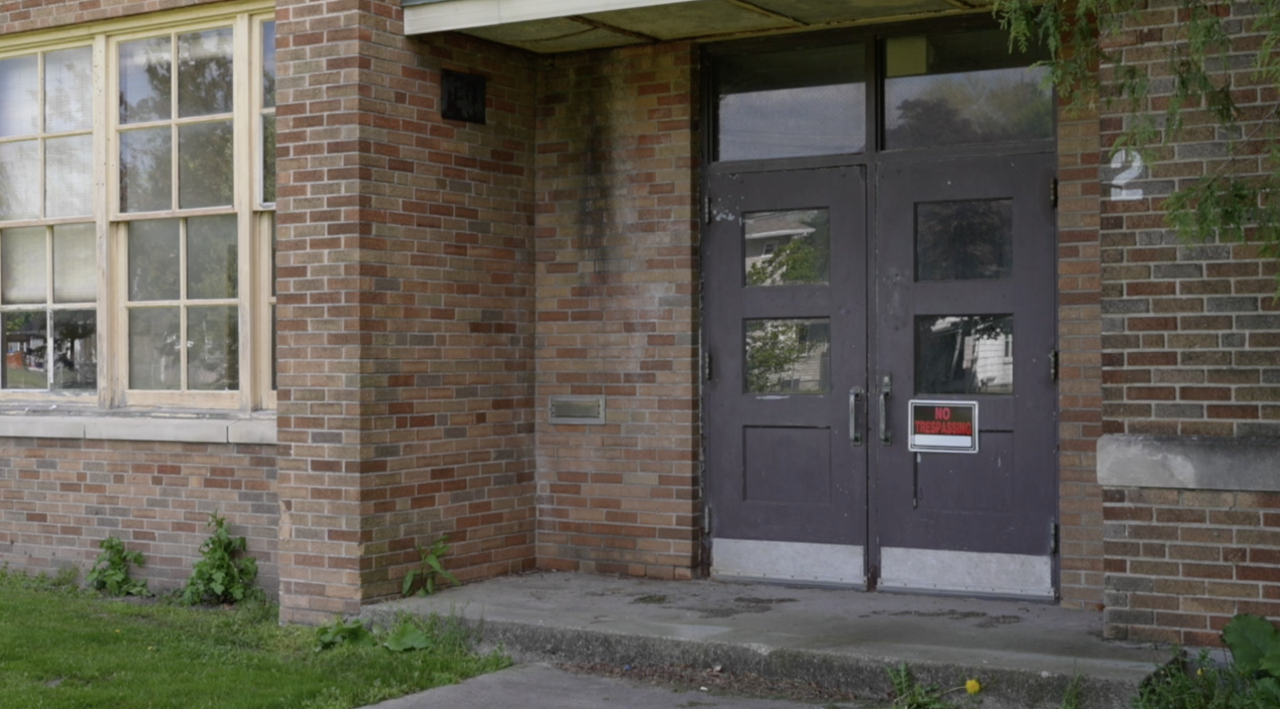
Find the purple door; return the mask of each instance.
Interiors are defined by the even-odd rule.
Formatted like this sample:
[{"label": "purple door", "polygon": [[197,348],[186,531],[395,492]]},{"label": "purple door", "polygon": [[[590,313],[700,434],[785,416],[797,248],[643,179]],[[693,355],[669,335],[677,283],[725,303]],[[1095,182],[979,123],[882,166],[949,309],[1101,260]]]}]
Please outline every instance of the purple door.
[{"label": "purple door", "polygon": [[[876,344],[872,367],[876,432],[873,450],[871,513],[874,539],[871,562],[882,588],[929,589],[1012,596],[1053,597],[1055,585],[1053,563],[1057,495],[1055,347],[1055,233],[1051,200],[1054,155],[1026,155],[904,162],[879,166],[877,213]],[[926,420],[914,427],[908,405],[913,400],[929,402],[924,420],[935,411],[969,411],[950,402],[976,406],[976,453],[945,446],[966,438],[924,435],[943,430]],[[965,424],[948,430],[965,432]]]},{"label": "purple door", "polygon": [[706,334],[704,372],[708,427],[708,498],[714,537],[713,564],[717,575],[852,585],[864,584],[867,496],[865,402],[867,347],[867,263],[865,185],[862,166],[720,176],[710,181],[710,218],[704,250]]}]

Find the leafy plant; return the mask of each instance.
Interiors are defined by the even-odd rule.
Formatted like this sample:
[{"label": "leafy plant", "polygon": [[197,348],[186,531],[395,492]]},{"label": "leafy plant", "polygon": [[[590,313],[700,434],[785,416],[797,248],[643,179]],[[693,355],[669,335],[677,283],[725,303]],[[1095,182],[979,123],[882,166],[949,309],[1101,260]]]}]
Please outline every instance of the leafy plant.
[{"label": "leafy plant", "polygon": [[949,709],[950,705],[942,699],[945,696],[952,693],[963,691],[970,695],[974,695],[982,691],[983,687],[977,679],[969,679],[962,685],[944,690],[935,684],[922,684],[917,681],[910,669],[904,662],[888,670],[893,689],[892,709]]},{"label": "leafy plant", "polygon": [[144,566],[144,555],[139,551],[126,549],[123,541],[113,535],[101,540],[99,546],[103,551],[99,554],[86,580],[88,585],[92,588],[112,596],[142,596],[149,595],[146,581],[131,578],[129,572],[129,564],[140,567]]},{"label": "leafy plant", "polygon": [[438,579],[443,579],[454,585],[459,585],[458,580],[443,567],[443,558],[450,550],[448,543],[448,536],[443,536],[425,547],[421,545],[417,547],[420,558],[420,568],[410,570],[404,579],[402,586],[402,595],[407,596],[413,595],[415,583],[420,579],[421,583],[416,591],[416,595],[423,596],[433,594],[437,589]]},{"label": "leafy plant", "polygon": [[247,540],[243,537],[232,537],[228,530],[225,518],[213,512],[207,526],[212,529],[211,535],[200,547],[201,559],[194,564],[193,573],[182,592],[182,601],[188,605],[203,602],[233,604],[247,599],[260,597],[262,592],[253,585],[258,571],[256,561],[252,556],[240,556],[247,550]]},{"label": "leafy plant", "polygon": [[1280,634],[1264,617],[1237,614],[1224,628],[1222,636],[1231,653],[1232,663],[1220,666],[1207,651],[1202,651],[1196,660],[1188,661],[1183,651],[1177,651],[1171,661],[1159,669],[1143,682],[1134,704],[1135,709],[1260,709],[1280,707]]},{"label": "leafy plant", "polygon": [[1169,224],[1186,240],[1247,242],[1256,244],[1262,258],[1280,259],[1280,131],[1274,119],[1280,107],[1275,98],[1280,73],[1280,2],[1269,0],[1247,3],[1251,18],[1244,23],[1258,47],[1250,52],[1254,73],[1244,81],[1263,90],[1236,92],[1231,73],[1236,67],[1235,45],[1245,37],[1231,27],[1241,21],[1215,0],[1183,0],[1175,5],[1179,18],[1174,34],[1165,33],[1149,50],[1163,53],[1163,61],[1146,64],[1122,61],[1124,49],[1149,8],[1147,0],[995,0],[995,13],[1010,32],[1011,46],[1026,50],[1030,43],[1040,43],[1049,50],[1048,78],[1075,108],[1089,107],[1099,98],[1123,114],[1120,132],[1111,146],[1114,155],[1141,155],[1148,165],[1152,156],[1170,155],[1185,126],[1215,128],[1224,154],[1197,180],[1182,180],[1164,206]]},{"label": "leafy plant", "polygon": [[316,628],[316,634],[317,644],[314,649],[317,653],[340,645],[357,646],[372,646],[377,644],[375,637],[357,617],[346,621],[339,617],[329,624],[325,624]]}]

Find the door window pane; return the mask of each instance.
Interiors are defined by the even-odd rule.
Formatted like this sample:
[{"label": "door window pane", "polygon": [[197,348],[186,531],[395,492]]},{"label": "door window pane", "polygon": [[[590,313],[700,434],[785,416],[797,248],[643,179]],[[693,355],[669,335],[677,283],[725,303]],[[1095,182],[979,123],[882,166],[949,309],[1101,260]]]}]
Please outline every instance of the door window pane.
[{"label": "door window pane", "polygon": [[1013,394],[1013,315],[981,315],[976,316],[917,316],[915,324],[915,390],[919,394]]},{"label": "door window pane", "polygon": [[46,389],[48,385],[46,372],[47,350],[47,317],[45,311],[32,312],[7,312],[0,319],[3,323],[5,360],[3,385],[5,389]]},{"label": "door window pane", "polygon": [[886,72],[885,89],[885,149],[899,149],[1051,138],[1053,134],[1053,99],[1051,89],[1041,84],[1048,69],[1029,65],[1048,56],[1042,49],[1025,54],[1009,52],[1007,35],[1000,30],[894,38],[887,40],[885,47]]},{"label": "door window pane", "polygon": [[97,361],[96,356],[96,312],[92,310],[52,311],[54,334],[54,363],[53,388],[68,390],[96,390]]},{"label": "door window pane", "polygon": [[183,209],[231,205],[234,186],[233,165],[233,131],[231,121],[179,126],[179,205]]},{"label": "door window pane", "polygon": [[1012,199],[920,203],[916,205],[916,276],[918,281],[959,280],[981,280],[1005,278],[1011,276],[1013,248]]},{"label": "door window pane", "polygon": [[130,309],[129,314],[129,388],[145,390],[175,390],[181,387],[181,345],[180,316],[178,307]]},{"label": "door window pane", "polygon": [[745,321],[745,348],[744,359],[745,391],[752,394],[805,394],[824,393],[829,390],[830,364],[830,327],[828,318],[805,319],[754,319]]},{"label": "door window pane", "polygon": [[262,188],[261,203],[266,204],[273,204],[276,200],[276,122],[274,112],[262,115]]},{"label": "door window pane", "polygon": [[39,216],[41,189],[39,175],[39,149],[37,140],[0,143],[0,220],[32,219]]},{"label": "door window pane", "polygon": [[228,27],[201,32],[178,35],[178,112],[180,117],[200,116],[231,112],[233,91],[232,64],[233,30]]},{"label": "door window pane", "polygon": [[165,36],[124,43],[119,47],[120,122],[124,124],[167,119],[171,118],[172,50],[170,36]]},{"label": "door window pane", "polygon": [[45,131],[49,133],[90,129],[92,125],[92,56],[90,47],[77,48],[47,53],[45,57]]},{"label": "door window pane", "polygon": [[92,135],[87,134],[60,138],[52,138],[46,141],[45,208],[47,217],[69,217],[90,216],[93,210],[92,193],[93,182],[92,177]]},{"label": "door window pane", "polygon": [[738,160],[855,153],[862,152],[865,146],[865,53],[863,45],[835,46],[722,57],[716,64],[718,105],[717,156],[719,160]]},{"label": "door window pane", "polygon": [[276,69],[276,23],[272,21],[262,23],[262,107],[267,108],[273,108],[276,104],[275,91]]},{"label": "door window pane", "polygon": [[93,224],[73,224],[53,226],[53,290],[54,302],[61,303],[91,302],[95,300],[97,286],[95,228]]},{"label": "door window pane", "polygon": [[829,216],[827,209],[814,209],[779,212],[756,212],[743,215],[745,282],[747,286],[775,286],[805,284],[824,284],[829,282],[830,260]]},{"label": "door window pane", "polygon": [[0,234],[0,272],[2,301],[5,305],[47,303],[46,278],[46,227],[29,227],[3,230]]},{"label": "door window pane", "polygon": [[129,301],[177,300],[180,296],[180,262],[179,257],[180,243],[179,220],[175,219],[132,222],[128,228],[128,259]]},{"label": "door window pane", "polygon": [[170,127],[124,131],[120,135],[120,209],[124,212],[138,212],[168,210],[172,204],[172,166],[171,162],[172,136]]},{"label": "door window pane", "polygon": [[0,60],[0,137],[35,134],[38,130],[39,106],[38,59],[36,54]]}]

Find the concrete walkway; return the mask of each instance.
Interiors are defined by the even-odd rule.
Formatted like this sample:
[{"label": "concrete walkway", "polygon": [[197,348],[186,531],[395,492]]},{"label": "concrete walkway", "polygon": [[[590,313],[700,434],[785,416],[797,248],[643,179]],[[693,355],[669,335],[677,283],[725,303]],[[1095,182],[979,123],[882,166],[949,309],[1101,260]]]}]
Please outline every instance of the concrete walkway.
[{"label": "concrete walkway", "polygon": [[[1169,656],[1166,650],[1103,641],[1100,614],[1029,602],[982,600],[707,581],[677,582],[565,573],[543,573],[500,578],[447,590],[430,597],[399,600],[366,608],[363,617],[390,623],[398,613],[456,615],[477,626],[486,644],[499,644],[519,662],[600,663],[637,666],[691,666],[791,680],[802,680],[850,692],[861,699],[889,696],[888,668],[906,661],[920,681],[952,688],[972,677],[984,683],[981,706],[991,709],[1058,708],[1068,685],[1078,674],[1083,691],[1080,708],[1117,709],[1128,707],[1140,681]],[[435,704],[405,704],[404,709]],[[477,706],[506,706],[485,701]]]}]

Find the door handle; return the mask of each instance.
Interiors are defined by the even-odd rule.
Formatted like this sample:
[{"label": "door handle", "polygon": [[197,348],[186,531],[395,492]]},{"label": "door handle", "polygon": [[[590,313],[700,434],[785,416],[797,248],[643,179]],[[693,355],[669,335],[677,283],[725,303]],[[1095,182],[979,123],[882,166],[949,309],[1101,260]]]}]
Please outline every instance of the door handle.
[{"label": "door handle", "polygon": [[857,447],[862,445],[862,432],[857,420],[858,401],[865,391],[861,388],[856,386],[850,388],[849,395],[849,436],[850,442],[853,446]]},{"label": "door handle", "polygon": [[885,445],[890,445],[892,441],[891,433],[888,427],[888,399],[891,393],[891,375],[887,374],[883,376],[879,396],[879,433],[881,442]]}]

